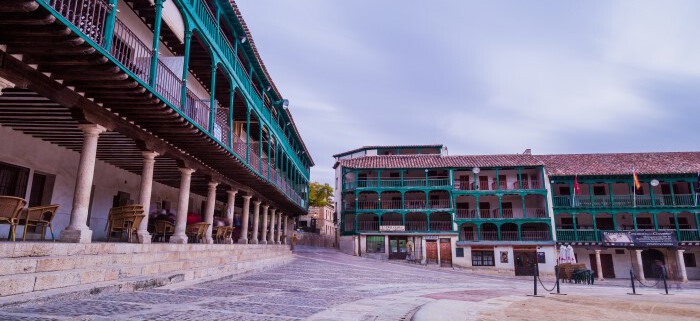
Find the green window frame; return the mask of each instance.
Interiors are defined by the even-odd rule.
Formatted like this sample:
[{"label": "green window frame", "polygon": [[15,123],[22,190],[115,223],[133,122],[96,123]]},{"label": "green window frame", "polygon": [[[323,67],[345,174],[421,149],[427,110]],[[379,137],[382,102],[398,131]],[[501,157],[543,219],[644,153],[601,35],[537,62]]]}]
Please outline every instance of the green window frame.
[{"label": "green window frame", "polygon": [[366,239],[366,252],[369,253],[385,253],[385,237],[383,236],[367,236]]}]

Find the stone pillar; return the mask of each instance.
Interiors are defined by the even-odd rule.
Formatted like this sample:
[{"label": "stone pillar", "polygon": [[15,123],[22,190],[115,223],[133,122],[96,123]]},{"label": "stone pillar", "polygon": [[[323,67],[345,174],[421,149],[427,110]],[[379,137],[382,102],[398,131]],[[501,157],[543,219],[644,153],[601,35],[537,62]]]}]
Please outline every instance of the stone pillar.
[{"label": "stone pillar", "polygon": [[601,257],[601,250],[595,250],[596,266],[596,268],[597,280],[602,281],[604,280],[603,275]]},{"label": "stone pillar", "polygon": [[276,235],[276,239],[275,240],[276,244],[281,244],[282,225],[282,214],[281,212],[278,216],[277,214],[277,226],[278,230]]},{"label": "stone pillar", "polygon": [[282,240],[283,244],[288,244],[289,235],[288,232],[288,219],[287,215],[284,215],[283,220],[283,224],[284,230],[283,235],[284,233],[284,237]]},{"label": "stone pillar", "polygon": [[176,216],[176,220],[174,233],[170,238],[170,243],[186,244],[188,240],[186,233],[186,226],[190,192],[191,175],[196,171],[194,169],[186,168],[180,168],[181,174],[181,180],[178,199],[178,204]]},{"label": "stone pillar", "polygon": [[243,197],[242,217],[241,220],[241,236],[238,241],[238,243],[247,244],[248,242],[248,236],[249,218],[250,200],[253,196],[247,195],[241,197]]},{"label": "stone pillar", "polygon": [[212,235],[213,227],[213,220],[215,208],[216,200],[216,188],[219,183],[212,181],[208,183],[208,192],[205,213],[205,222],[209,224],[206,234],[205,239],[207,244],[213,244],[214,242]]},{"label": "stone pillar", "polygon": [[107,129],[97,124],[84,124],[78,126],[84,131],[84,140],[77,173],[73,200],[70,220],[70,224],[61,233],[60,239],[67,242],[84,243],[91,243],[92,232],[87,225],[88,214],[91,190],[93,181],[97,147],[99,135]]},{"label": "stone pillar", "polygon": [[680,249],[678,250],[677,251],[677,259],[678,265],[680,272],[680,278],[681,282],[688,282],[687,272],[686,270],[686,266],[683,254],[685,250]]},{"label": "stone pillar", "polygon": [[254,201],[253,222],[252,238],[249,242],[253,244],[258,244],[259,242],[258,238],[259,232],[259,222],[260,206],[261,202],[259,201]]},{"label": "stone pillar", "polygon": [[153,174],[155,161],[155,157],[159,155],[157,152],[149,151],[143,151],[142,154],[144,158],[143,167],[141,177],[141,181],[139,198],[139,202],[143,207],[145,215],[140,224],[137,231],[137,234],[139,242],[145,244],[151,243],[151,237],[147,230],[150,211],[151,198],[153,181]]},{"label": "stone pillar", "polygon": [[271,213],[270,222],[269,233],[269,244],[274,244],[275,234],[275,216],[278,211],[279,210],[273,210]]},{"label": "stone pillar", "polygon": [[[227,201],[226,214],[229,226],[234,228],[234,225],[235,197],[238,191],[234,189],[232,189],[227,191],[228,197]],[[233,239],[231,238],[225,241],[227,242],[225,243],[229,244],[233,243]]]},{"label": "stone pillar", "polygon": [[641,254],[642,250],[635,250],[636,257],[637,275],[639,280],[644,281],[645,281],[645,277],[643,267],[642,257]]},{"label": "stone pillar", "polygon": [[269,205],[263,205],[262,208],[263,209],[262,214],[262,231],[260,236],[261,238],[260,244],[268,244],[267,240],[268,220],[268,213]]}]

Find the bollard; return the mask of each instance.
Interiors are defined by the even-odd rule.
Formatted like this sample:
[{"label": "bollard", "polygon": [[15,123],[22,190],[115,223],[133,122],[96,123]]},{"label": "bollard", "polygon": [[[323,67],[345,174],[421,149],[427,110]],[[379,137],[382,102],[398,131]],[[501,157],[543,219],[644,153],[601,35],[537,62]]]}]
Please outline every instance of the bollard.
[{"label": "bollard", "polygon": [[632,293],[626,293],[629,295],[641,295],[636,293],[633,270],[631,268],[630,270],[630,278],[632,290]]},{"label": "bollard", "polygon": [[667,276],[665,271],[662,271],[662,277],[664,286],[665,294],[665,295],[669,295],[668,291],[667,282]]},{"label": "bollard", "polygon": [[563,295],[567,295],[565,294],[560,293],[560,275],[559,270],[560,270],[559,266],[557,266],[555,267],[556,287],[556,293],[551,293],[549,294]]},{"label": "bollard", "polygon": [[533,295],[529,295],[527,296],[538,297],[543,297],[542,295],[538,295],[537,290],[537,278],[539,273],[538,272],[538,268],[537,263],[534,263],[533,280]]}]

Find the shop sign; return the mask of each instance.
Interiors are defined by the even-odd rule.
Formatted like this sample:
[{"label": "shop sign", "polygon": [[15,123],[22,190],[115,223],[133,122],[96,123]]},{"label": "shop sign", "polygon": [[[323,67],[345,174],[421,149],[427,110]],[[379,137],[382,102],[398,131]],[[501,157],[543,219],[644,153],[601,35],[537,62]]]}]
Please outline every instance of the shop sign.
[{"label": "shop sign", "polygon": [[422,237],[426,240],[438,240],[439,237],[436,235],[427,235]]},{"label": "shop sign", "polygon": [[675,247],[678,245],[675,233],[672,231],[626,231],[622,232],[603,232],[603,245],[613,247]]},{"label": "shop sign", "polygon": [[381,225],[379,230],[382,232],[401,232],[405,231],[405,226],[403,225]]}]

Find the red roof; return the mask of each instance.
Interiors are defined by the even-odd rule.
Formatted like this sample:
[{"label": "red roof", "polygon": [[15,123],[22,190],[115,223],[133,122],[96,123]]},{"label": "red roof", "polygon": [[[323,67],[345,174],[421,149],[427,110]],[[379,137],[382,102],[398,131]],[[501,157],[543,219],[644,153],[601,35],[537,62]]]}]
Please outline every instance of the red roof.
[{"label": "red roof", "polygon": [[597,154],[540,155],[536,156],[544,162],[549,175],[558,176],[585,175],[631,175],[634,167],[638,174],[684,174],[700,172],[700,152],[653,152],[651,153],[621,153]]},{"label": "red roof", "polygon": [[383,168],[440,168],[463,167],[501,167],[524,166],[541,166],[543,163],[531,155],[514,154],[496,155],[465,155],[447,156],[426,154],[424,155],[402,155],[370,156],[340,160],[339,164],[345,167],[356,168],[378,169]]},{"label": "red roof", "polygon": [[391,168],[446,168],[539,166],[544,165],[549,175],[556,176],[589,175],[631,175],[633,167],[640,174],[687,174],[700,172],[700,152],[658,152],[656,153],[626,153],[592,154],[542,155],[507,154],[503,155],[468,155],[452,156],[430,155],[405,155],[371,156],[340,160],[336,165],[352,168],[372,169]]}]

